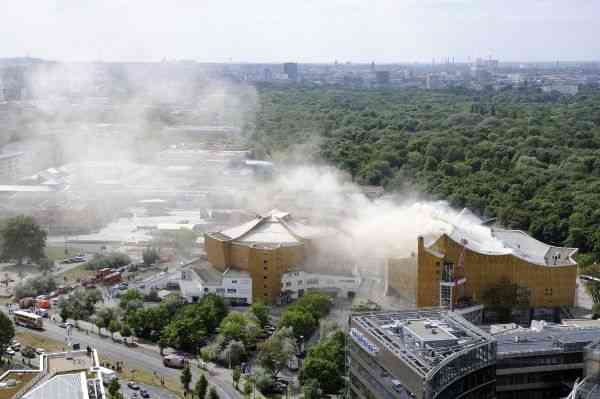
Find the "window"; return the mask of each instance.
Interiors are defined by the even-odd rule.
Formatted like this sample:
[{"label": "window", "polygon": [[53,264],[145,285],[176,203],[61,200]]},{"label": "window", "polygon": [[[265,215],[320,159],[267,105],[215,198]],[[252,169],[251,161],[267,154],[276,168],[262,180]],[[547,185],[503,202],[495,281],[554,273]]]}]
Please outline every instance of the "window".
[{"label": "window", "polygon": [[291,287],[292,283],[290,282],[286,282],[285,285],[287,287]]},{"label": "window", "polygon": [[229,288],[228,290],[227,288],[227,293],[230,294],[234,294],[238,292],[236,291],[238,290]]},{"label": "window", "polygon": [[298,284],[299,286],[303,284],[303,280],[298,280],[297,282],[297,286]]},{"label": "window", "polygon": [[264,271],[268,271],[268,269],[265,265],[264,270]]},{"label": "window", "polygon": [[265,283],[264,288],[267,289],[267,285]]},{"label": "window", "polygon": [[262,277],[265,279],[265,281],[268,277],[266,275]]},{"label": "window", "polygon": [[318,285],[319,283],[319,282],[318,278],[313,278],[311,279],[307,279],[307,280],[306,284],[309,285]]},{"label": "window", "polygon": [[237,280],[233,280],[232,279],[231,284],[236,284],[239,282]]},{"label": "window", "polygon": [[267,262],[269,261],[265,260],[263,262],[265,265],[269,263]]},{"label": "window", "polygon": [[263,296],[267,297],[268,295],[269,294],[265,292],[263,295]]},{"label": "window", "polygon": [[209,292],[209,289],[208,288],[204,288],[204,292]]},{"label": "window", "polygon": [[221,294],[225,293],[225,289],[223,288],[217,288],[216,291],[217,294]]},{"label": "window", "polygon": [[445,286],[441,285],[440,288],[440,306],[446,307],[450,306],[452,299],[452,287],[448,286]]}]

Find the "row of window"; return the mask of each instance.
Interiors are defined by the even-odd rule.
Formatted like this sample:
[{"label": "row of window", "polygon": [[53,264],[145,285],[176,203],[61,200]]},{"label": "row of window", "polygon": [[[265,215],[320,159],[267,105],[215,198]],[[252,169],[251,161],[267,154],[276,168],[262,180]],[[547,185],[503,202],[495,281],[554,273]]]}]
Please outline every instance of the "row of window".
[{"label": "row of window", "polygon": [[[235,294],[237,293],[237,289],[231,288],[226,289],[226,290],[223,288],[216,288],[215,292],[218,294],[224,294],[226,291],[228,295],[229,294]],[[209,288],[204,288],[204,292],[207,293],[209,292]]]}]

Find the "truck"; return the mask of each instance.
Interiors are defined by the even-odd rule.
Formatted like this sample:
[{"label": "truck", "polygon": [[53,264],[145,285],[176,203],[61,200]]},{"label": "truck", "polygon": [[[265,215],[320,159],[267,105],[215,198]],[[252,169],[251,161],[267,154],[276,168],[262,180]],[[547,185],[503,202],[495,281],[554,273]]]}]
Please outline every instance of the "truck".
[{"label": "truck", "polygon": [[172,354],[174,355],[168,355],[163,358],[163,365],[167,367],[176,368],[183,368],[187,365],[187,360],[182,356],[176,355]]}]

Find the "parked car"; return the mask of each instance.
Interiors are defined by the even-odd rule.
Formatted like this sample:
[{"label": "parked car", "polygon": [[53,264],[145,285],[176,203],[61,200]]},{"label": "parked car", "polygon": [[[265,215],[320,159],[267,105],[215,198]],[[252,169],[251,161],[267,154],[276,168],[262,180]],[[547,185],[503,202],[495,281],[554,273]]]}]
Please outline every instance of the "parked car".
[{"label": "parked car", "polygon": [[129,381],[127,385],[130,389],[135,390],[139,390],[140,388],[138,384],[137,384],[133,381]]},{"label": "parked car", "polygon": [[10,356],[14,356],[16,353],[13,349],[9,347],[9,348],[6,349],[5,353]]},{"label": "parked car", "polygon": [[127,290],[129,286],[128,283],[121,283],[118,285],[118,289],[121,290]]},{"label": "parked car", "polygon": [[28,358],[34,358],[36,357],[36,353],[33,347],[24,347],[21,352],[22,356]]},{"label": "parked car", "polygon": [[142,389],[140,392],[140,396],[144,398],[150,398],[150,393],[149,395],[148,391]]}]

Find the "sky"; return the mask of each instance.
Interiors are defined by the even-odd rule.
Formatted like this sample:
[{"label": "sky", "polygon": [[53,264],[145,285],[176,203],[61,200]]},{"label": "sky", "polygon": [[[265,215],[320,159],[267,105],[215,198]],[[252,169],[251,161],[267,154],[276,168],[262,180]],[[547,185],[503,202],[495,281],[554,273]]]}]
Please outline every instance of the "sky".
[{"label": "sky", "polygon": [[462,61],[491,56],[502,61],[573,61],[600,60],[600,0],[161,0],[0,0],[0,57],[30,56],[61,61],[152,61],[185,59],[203,62],[334,62],[429,62],[447,57]]}]

